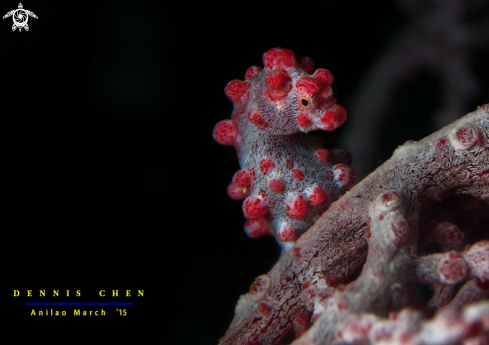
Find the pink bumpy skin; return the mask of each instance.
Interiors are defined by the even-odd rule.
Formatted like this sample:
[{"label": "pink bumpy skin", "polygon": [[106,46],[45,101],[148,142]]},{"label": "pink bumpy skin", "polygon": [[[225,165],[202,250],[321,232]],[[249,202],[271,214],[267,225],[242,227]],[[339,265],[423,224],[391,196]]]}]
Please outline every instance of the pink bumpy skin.
[{"label": "pink bumpy skin", "polygon": [[322,147],[321,139],[309,137],[306,133],[318,129],[331,131],[342,125],[346,119],[346,110],[336,103],[332,90],[333,76],[327,69],[319,68],[314,71],[314,62],[306,56],[297,62],[293,51],[281,48],[275,48],[266,52],[263,57],[264,69],[254,65],[245,72],[245,81],[233,80],[226,85],[225,94],[232,100],[234,108],[231,119],[221,121],[214,127],[213,136],[219,144],[235,146],[241,169],[234,176],[228,188],[228,193],[231,198],[238,200],[244,199],[243,212],[246,218],[245,231],[251,237],[260,237],[268,234],[274,235],[285,251],[291,248],[298,237],[308,229],[329,206],[335,200],[354,183],[354,171],[350,168],[351,160],[349,154],[341,150],[328,150]]}]

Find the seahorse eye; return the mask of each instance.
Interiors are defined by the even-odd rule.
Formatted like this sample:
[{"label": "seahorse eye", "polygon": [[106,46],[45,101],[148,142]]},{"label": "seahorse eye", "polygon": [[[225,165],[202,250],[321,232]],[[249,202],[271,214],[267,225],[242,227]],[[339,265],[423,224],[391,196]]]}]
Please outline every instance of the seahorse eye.
[{"label": "seahorse eye", "polygon": [[308,95],[300,95],[298,99],[298,104],[301,106],[306,108],[310,110],[315,109],[316,105],[316,100],[314,96]]}]

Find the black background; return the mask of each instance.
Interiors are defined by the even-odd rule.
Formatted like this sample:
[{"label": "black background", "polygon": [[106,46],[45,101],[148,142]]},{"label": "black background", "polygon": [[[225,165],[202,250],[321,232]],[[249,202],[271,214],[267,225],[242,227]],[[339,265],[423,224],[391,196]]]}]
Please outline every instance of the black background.
[{"label": "black background", "polygon": [[[335,74],[338,101],[348,109],[353,91],[367,69],[395,39],[407,19],[392,1],[339,1],[272,3],[232,2],[219,5],[203,1],[162,2],[140,1],[99,2],[83,1],[60,2],[28,0],[22,4],[40,18],[29,18],[30,31],[11,32],[12,18],[0,21],[1,114],[3,226],[2,298],[12,304],[12,289],[145,289],[145,300],[137,316],[125,321],[110,319],[91,319],[77,322],[46,319],[9,318],[5,336],[13,336],[5,344],[23,344],[28,339],[51,344],[217,344],[232,319],[234,307],[241,293],[245,293],[255,277],[270,270],[280,251],[272,238],[252,240],[245,236],[240,202],[229,200],[225,190],[234,172],[239,169],[234,149],[216,144],[212,138],[212,128],[220,120],[230,117],[232,106],[222,90],[231,79],[242,79],[247,67],[260,64],[263,53],[274,46],[292,49],[298,58],[305,55],[312,57],[318,67],[326,67]],[[398,95],[403,106],[392,114],[393,128],[405,127],[405,131],[393,132],[378,155],[380,160],[388,158],[394,148],[409,139],[419,140],[428,133],[424,122],[438,103],[438,81],[428,74],[417,76]],[[472,62],[480,77],[481,91],[467,111],[489,101],[488,53],[487,49]],[[326,148],[336,145],[343,128],[327,135]],[[17,2],[1,1],[1,13],[17,8]],[[416,121],[404,121],[412,106],[419,111]],[[423,97],[409,97],[410,91]],[[10,317],[8,308],[1,315]]]}]

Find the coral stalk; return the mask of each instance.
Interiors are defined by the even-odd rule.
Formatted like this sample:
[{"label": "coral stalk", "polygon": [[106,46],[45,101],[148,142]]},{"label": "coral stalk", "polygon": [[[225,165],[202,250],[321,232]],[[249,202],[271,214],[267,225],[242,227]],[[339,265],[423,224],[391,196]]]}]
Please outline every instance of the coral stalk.
[{"label": "coral stalk", "polygon": [[[398,148],[390,159],[330,206],[314,225],[298,239],[293,248],[285,254],[266,276],[262,274],[259,294],[251,292],[241,296],[231,325],[220,344],[277,344],[288,343],[304,334],[297,344],[329,344],[338,340],[337,330],[349,328],[344,323],[348,315],[360,315],[362,319],[369,312],[381,317],[405,306],[416,307],[421,315],[430,316],[433,311],[442,306],[457,310],[474,301],[485,298],[487,273],[489,269],[489,257],[485,240],[489,221],[489,103],[418,142],[408,142]],[[415,299],[414,283],[427,285],[435,291],[429,306]],[[454,298],[450,287],[455,284],[464,284]],[[421,319],[414,312],[411,325],[416,328]],[[469,330],[458,334],[464,339],[476,333]],[[307,331],[312,322],[321,323],[322,327],[314,327]],[[356,343],[350,339],[343,333],[345,343]],[[485,307],[481,307],[480,316],[487,314]],[[474,307],[463,312],[471,314]],[[412,329],[411,338],[418,331]]]}]

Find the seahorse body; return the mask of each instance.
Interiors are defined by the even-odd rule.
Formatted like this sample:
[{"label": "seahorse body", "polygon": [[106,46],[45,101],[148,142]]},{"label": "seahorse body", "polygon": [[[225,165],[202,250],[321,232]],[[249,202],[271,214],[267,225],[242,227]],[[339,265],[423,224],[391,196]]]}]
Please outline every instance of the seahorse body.
[{"label": "seahorse body", "polygon": [[243,200],[243,212],[246,218],[245,231],[251,237],[259,237],[269,234],[274,235],[285,251],[292,247],[296,239],[312,225],[315,221],[343,191],[354,183],[354,171],[350,168],[351,160],[349,154],[341,150],[328,150],[322,147],[322,138],[314,138],[306,133],[318,129],[330,131],[342,125],[346,119],[346,110],[336,103],[331,86],[334,80],[330,70],[319,68],[314,71],[314,62],[306,56],[297,62],[293,51],[281,48],[273,48],[263,55],[264,68],[253,66],[246,71],[244,81],[234,80],[226,84],[225,93],[233,102],[233,113],[231,119],[221,121],[214,127],[213,136],[219,144],[232,145],[236,148],[241,169],[234,175],[227,192],[232,199]]}]

